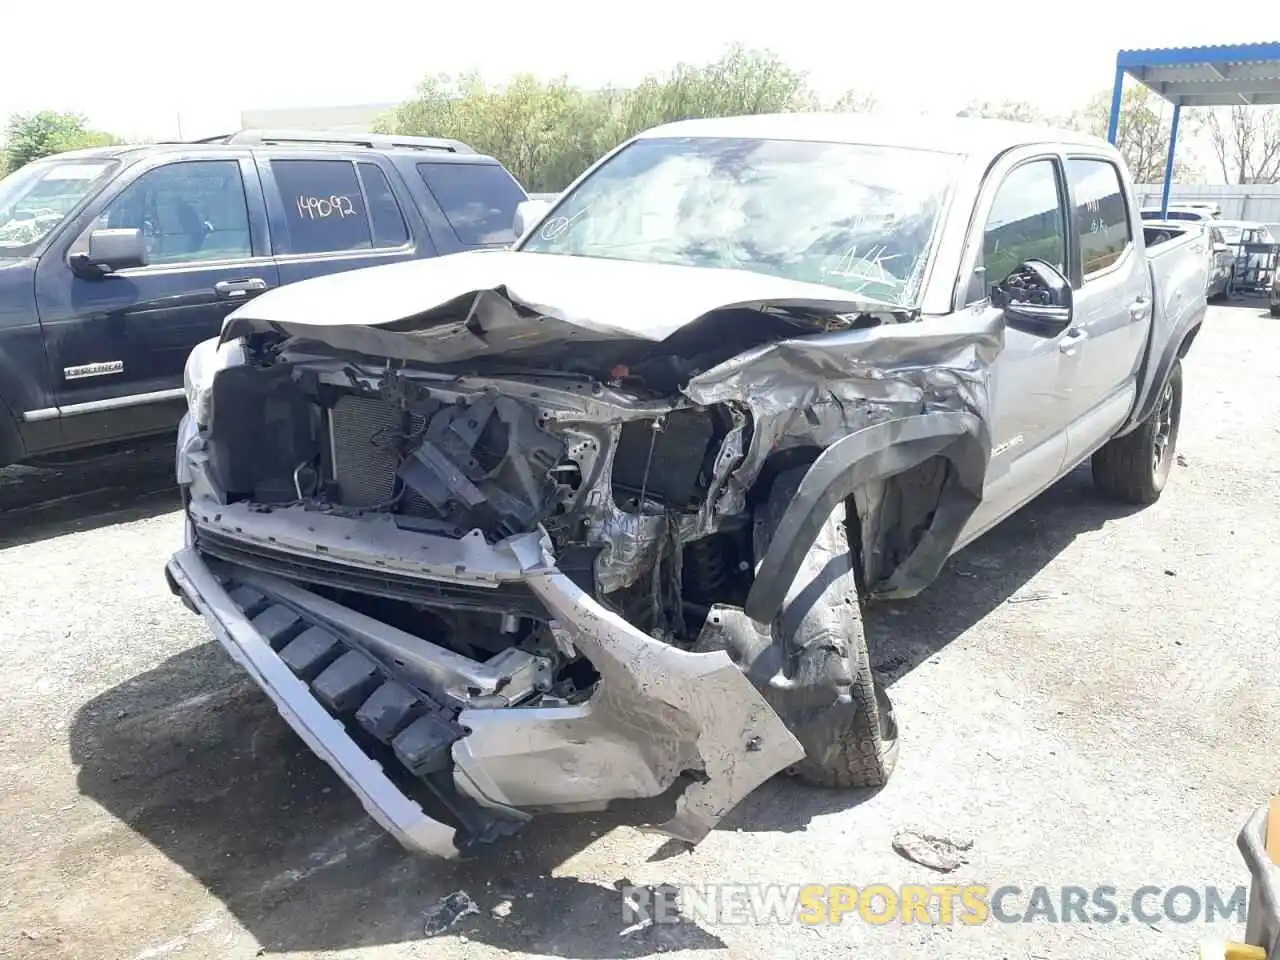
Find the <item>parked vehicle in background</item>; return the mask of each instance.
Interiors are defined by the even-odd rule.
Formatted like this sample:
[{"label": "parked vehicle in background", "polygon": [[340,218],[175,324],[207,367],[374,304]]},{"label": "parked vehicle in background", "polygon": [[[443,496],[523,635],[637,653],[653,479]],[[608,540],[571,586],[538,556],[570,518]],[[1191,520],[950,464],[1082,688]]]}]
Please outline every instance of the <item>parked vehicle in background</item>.
[{"label": "parked vehicle in background", "polygon": [[1181,363],[1204,317],[1207,258],[1182,236],[1149,249],[1120,153],[1099,138],[995,121],[903,122],[848,114],[793,114],[685,121],[647,131],[608,154],[548,206],[528,200],[514,248],[351,272],[292,285],[244,305],[190,359],[176,467],[187,510],[187,542],[165,568],[171,585],[377,819],[411,849],[447,857],[518,829],[537,812],[586,810],[666,794],[673,814],[657,829],[695,843],[760,782],[783,769],[825,787],[880,786],[891,776],[899,746],[892,705],[871,667],[861,604],[924,590],[948,558],[1086,459],[1103,494],[1139,505],[1157,500],[1171,472],[1182,405]]},{"label": "parked vehicle in background", "polygon": [[1164,220],[1203,221],[1216,219],[1221,216],[1221,208],[1215,204],[1204,204],[1188,203],[1170,205],[1166,213],[1159,207],[1144,207],[1141,211],[1142,220]]},{"label": "parked vehicle in background", "polygon": [[1219,220],[1215,222],[1225,242],[1234,246],[1253,244],[1268,244],[1276,242],[1269,226],[1263,223],[1254,221],[1226,220]]},{"label": "parked vehicle in background", "polygon": [[1234,268],[1236,257],[1234,248],[1227,244],[1220,229],[1212,221],[1201,221],[1143,220],[1148,248],[1178,237],[1187,236],[1195,237],[1193,249],[1203,252],[1208,260],[1206,294],[1207,299],[1231,299],[1234,287]]},{"label": "parked vehicle in background", "polygon": [[193,346],[217,334],[230,310],[265,291],[294,281],[367,266],[503,245],[513,241],[512,216],[527,194],[499,163],[453,140],[314,133],[245,131],[197,142],[104,148],[67,153],[26,165],[0,182],[0,465],[171,430],[183,410],[182,372]]},{"label": "parked vehicle in background", "polygon": [[1280,247],[1269,225],[1259,221],[1217,221],[1225,241],[1234,253],[1233,285],[1235,289],[1247,294],[1270,296],[1275,279],[1280,273]]}]

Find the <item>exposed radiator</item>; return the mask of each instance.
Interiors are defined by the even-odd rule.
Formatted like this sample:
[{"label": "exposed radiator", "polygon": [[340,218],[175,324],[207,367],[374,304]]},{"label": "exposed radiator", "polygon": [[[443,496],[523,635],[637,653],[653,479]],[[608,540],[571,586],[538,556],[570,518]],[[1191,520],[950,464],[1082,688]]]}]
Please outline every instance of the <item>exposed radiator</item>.
[{"label": "exposed radiator", "polygon": [[339,486],[342,505],[354,507],[371,507],[388,501],[394,496],[398,460],[393,441],[401,430],[404,414],[383,399],[346,396],[338,400],[330,411],[329,423],[331,450],[334,478]]}]

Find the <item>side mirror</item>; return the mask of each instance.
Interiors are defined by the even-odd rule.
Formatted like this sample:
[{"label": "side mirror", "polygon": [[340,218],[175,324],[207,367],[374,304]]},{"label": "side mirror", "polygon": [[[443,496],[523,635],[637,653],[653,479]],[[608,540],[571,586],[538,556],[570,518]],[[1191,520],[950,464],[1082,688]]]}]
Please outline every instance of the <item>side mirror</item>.
[{"label": "side mirror", "polygon": [[544,218],[553,205],[544,200],[530,199],[520,203],[516,208],[513,227],[517,238],[522,237],[528,229]]},{"label": "side mirror", "polygon": [[992,289],[992,303],[1003,309],[1006,323],[1011,327],[1039,336],[1054,337],[1069,326],[1073,315],[1073,296],[1069,281],[1057,268],[1043,260],[1031,259],[1022,263],[1001,283]]},{"label": "side mirror", "polygon": [[123,269],[145,266],[147,261],[146,245],[141,230],[136,228],[117,228],[113,229],[96,229],[90,233],[88,253],[75,254],[72,259],[72,267],[89,275],[101,276]]}]

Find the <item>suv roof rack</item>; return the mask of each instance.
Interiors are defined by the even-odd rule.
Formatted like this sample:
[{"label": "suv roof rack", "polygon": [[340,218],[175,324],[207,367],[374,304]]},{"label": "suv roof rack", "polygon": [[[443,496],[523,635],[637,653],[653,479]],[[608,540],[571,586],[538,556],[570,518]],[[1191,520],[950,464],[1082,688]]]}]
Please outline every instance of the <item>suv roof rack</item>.
[{"label": "suv roof rack", "polygon": [[188,141],[192,143],[239,145],[268,145],[291,144],[349,146],[377,149],[390,149],[395,148],[439,151],[462,154],[474,154],[475,150],[460,141],[446,138],[406,136],[365,132],[348,133],[306,130],[272,130],[244,129],[236,132]]}]

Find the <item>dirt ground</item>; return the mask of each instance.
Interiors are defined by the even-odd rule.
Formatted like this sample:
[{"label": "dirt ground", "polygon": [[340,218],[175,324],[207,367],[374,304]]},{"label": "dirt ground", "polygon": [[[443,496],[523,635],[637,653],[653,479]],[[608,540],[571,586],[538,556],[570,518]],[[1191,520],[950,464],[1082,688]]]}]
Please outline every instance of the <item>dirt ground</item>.
[{"label": "dirt ground", "polygon": [[[1189,956],[1198,937],[1240,935],[1237,923],[870,925],[855,919],[830,928],[682,924],[627,931],[615,882],[937,883],[940,877],[892,852],[894,833],[909,828],[973,840],[968,863],[945,881],[1117,887],[1122,897],[1142,884],[1234,887],[1248,880],[1234,840],[1249,813],[1280,780],[1280,322],[1246,305],[1213,308],[1188,363],[1179,462],[1163,500],[1142,512],[1098,500],[1081,470],[956,558],[926,594],[879,616],[872,656],[888,680],[904,733],[899,769],[889,786],[876,794],[817,791],[780,779],[755,792],[693,854],[605,818],[544,820],[485,860],[455,865],[412,859],[381,833],[166,589],[160,567],[181,537],[167,442],[62,471],[13,468],[0,473],[0,956],[25,958],[458,957],[545,956],[587,960],[650,956],[1065,958]],[[464,889],[480,910],[432,940],[424,936],[425,915],[440,897]]]}]

